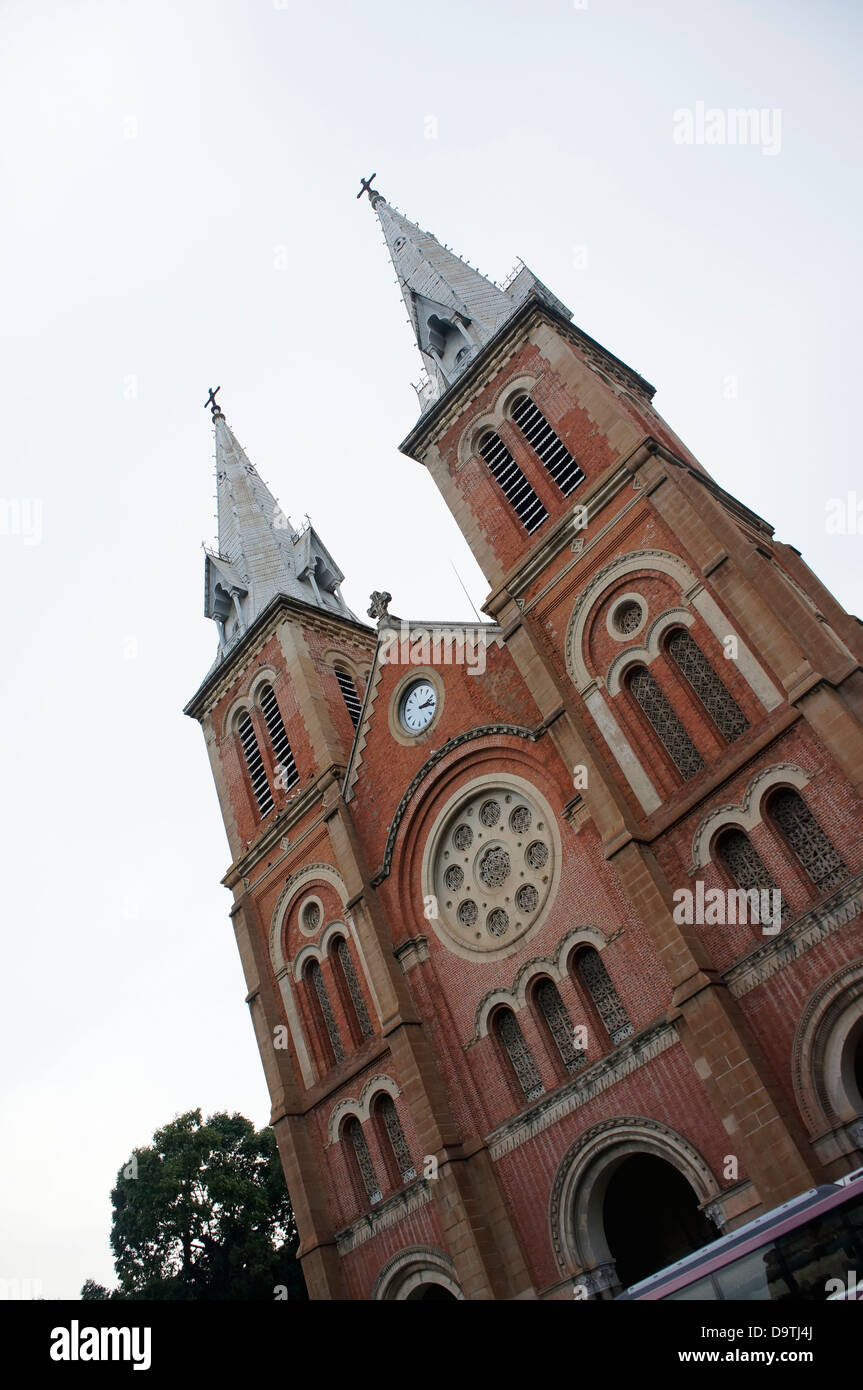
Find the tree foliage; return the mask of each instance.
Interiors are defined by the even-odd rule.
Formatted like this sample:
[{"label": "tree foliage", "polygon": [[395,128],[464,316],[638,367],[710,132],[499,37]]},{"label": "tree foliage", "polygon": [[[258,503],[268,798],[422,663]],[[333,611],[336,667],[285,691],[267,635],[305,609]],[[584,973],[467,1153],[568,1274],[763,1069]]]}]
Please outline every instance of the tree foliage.
[{"label": "tree foliage", "polygon": [[155,1133],[152,1144],[137,1151],[119,1173],[112,1193],[113,1215],[111,1242],[119,1287],[111,1293],[89,1279],[82,1288],[81,1299],[114,1298],[188,1300],[307,1298],[296,1252],[299,1240],[272,1129],[256,1132],[251,1122],[239,1114],[216,1113],[203,1122],[200,1108],[180,1116]]}]

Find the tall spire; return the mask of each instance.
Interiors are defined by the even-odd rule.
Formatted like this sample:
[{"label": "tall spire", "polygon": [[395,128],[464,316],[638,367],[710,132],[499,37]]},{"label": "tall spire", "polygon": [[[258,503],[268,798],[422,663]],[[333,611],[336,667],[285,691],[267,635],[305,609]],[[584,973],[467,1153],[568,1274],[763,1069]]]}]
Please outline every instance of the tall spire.
[{"label": "tall spire", "polygon": [[429,380],[417,388],[422,410],[427,409],[455,380],[532,292],[570,318],[572,313],[522,264],[503,289],[490,280],[393,207],[380,192],[370,186],[374,175],[363,183],[358,198],[365,192],[380,222]]},{"label": "tall spire", "polygon": [[205,614],[218,624],[220,661],[249,628],[271,600],[280,593],[337,616],[356,619],[343,600],[339,588],[344,576],[310,524],[298,530],[289,520],[237,441],[211,391],[208,403],[212,411],[215,435],[218,518],[218,542],[216,551],[205,550]]}]

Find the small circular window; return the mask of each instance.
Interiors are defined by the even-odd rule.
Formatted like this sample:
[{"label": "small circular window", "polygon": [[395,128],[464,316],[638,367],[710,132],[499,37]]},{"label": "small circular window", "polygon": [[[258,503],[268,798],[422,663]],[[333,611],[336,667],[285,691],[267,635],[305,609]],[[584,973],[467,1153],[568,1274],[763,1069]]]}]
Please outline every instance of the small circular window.
[{"label": "small circular window", "polygon": [[618,606],[615,612],[613,621],[617,632],[623,635],[628,635],[636,631],[641,623],[642,615],[641,605],[632,599]]},{"label": "small circular window", "polygon": [[315,898],[308,898],[302,906],[299,914],[301,928],[307,933],[315,933],[319,928],[323,919],[323,910],[320,901]]}]

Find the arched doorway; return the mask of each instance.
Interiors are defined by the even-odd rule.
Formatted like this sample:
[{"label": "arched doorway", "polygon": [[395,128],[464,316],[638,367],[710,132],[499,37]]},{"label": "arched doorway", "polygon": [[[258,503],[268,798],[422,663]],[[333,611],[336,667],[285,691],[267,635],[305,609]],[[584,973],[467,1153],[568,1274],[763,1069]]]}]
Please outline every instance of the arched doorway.
[{"label": "arched doorway", "polygon": [[407,1294],[406,1301],[449,1300],[458,1301],[453,1293],[442,1285],[435,1283],[425,1283],[414,1288]]},{"label": "arched doorway", "polygon": [[653,1154],[642,1153],[628,1155],[611,1172],[603,1198],[603,1225],[608,1246],[615,1263],[619,1283],[624,1287],[635,1283],[716,1238],[718,1232],[701,1210],[696,1194],[682,1173],[667,1161]]}]

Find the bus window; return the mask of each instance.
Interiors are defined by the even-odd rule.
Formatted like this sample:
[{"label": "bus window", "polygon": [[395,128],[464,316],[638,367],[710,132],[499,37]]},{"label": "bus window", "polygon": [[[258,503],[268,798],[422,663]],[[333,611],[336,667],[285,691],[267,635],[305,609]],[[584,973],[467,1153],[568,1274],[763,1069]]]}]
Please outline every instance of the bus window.
[{"label": "bus window", "polygon": [[716,1272],[714,1276],[723,1298],[729,1300],[770,1301],[790,1297],[790,1290],[776,1256],[775,1247],[771,1243],[742,1257]]},{"label": "bus window", "polygon": [[842,1209],[834,1209],[797,1230],[789,1233],[777,1242],[779,1252],[797,1286],[796,1297],[813,1300],[826,1299],[826,1280],[838,1277],[844,1280],[849,1270],[856,1267],[859,1261],[852,1232],[843,1219]]}]

